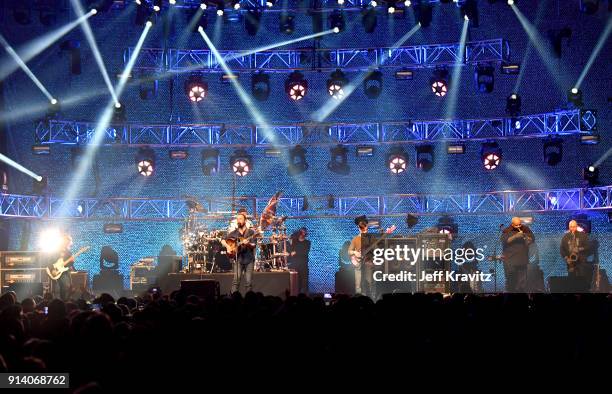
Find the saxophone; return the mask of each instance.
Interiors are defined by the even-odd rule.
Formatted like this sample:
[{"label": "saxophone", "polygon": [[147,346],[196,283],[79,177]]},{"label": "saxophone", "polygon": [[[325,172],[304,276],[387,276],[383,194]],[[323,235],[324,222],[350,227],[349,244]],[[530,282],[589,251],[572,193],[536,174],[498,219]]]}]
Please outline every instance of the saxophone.
[{"label": "saxophone", "polygon": [[571,270],[572,272],[575,267],[575,265],[578,261],[579,255],[579,249],[578,240],[575,235],[574,233],[573,236],[569,243],[570,254],[567,258],[567,262],[569,267],[570,272]]}]

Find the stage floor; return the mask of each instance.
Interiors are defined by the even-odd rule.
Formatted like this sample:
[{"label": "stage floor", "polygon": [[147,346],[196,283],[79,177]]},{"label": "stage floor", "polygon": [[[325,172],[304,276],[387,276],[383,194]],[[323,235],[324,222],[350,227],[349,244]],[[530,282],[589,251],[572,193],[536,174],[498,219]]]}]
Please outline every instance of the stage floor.
[{"label": "stage floor", "polygon": [[[253,291],[262,293],[265,295],[284,297],[286,292],[289,291],[290,295],[298,295],[298,272],[284,271],[282,272],[253,272]],[[233,277],[233,273],[229,272],[227,273],[197,274],[183,273],[171,273],[165,278],[160,278],[159,283],[161,290],[166,294],[179,289],[181,280],[192,280],[201,279],[218,281],[220,285],[220,292],[222,295],[231,293],[231,289]],[[241,288],[241,292],[245,294],[244,279]]]}]

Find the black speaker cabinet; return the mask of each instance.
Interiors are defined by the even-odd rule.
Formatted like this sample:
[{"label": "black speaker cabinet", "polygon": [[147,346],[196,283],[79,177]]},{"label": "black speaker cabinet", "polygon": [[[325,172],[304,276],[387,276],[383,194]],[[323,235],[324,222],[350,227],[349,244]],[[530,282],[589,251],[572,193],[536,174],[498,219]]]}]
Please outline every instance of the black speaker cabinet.
[{"label": "black speaker cabinet", "polygon": [[220,283],[215,280],[182,280],[181,283],[180,290],[188,295],[195,295],[202,298],[218,298],[220,294]]},{"label": "black speaker cabinet", "polygon": [[31,298],[36,295],[43,296],[43,284],[39,282],[38,283],[16,282],[9,285],[7,291],[13,291],[16,293],[18,302],[26,298]]},{"label": "black speaker cabinet", "polygon": [[552,276],[548,278],[548,285],[550,293],[582,293],[590,291],[590,283],[586,283],[583,279],[575,277],[563,276]]}]

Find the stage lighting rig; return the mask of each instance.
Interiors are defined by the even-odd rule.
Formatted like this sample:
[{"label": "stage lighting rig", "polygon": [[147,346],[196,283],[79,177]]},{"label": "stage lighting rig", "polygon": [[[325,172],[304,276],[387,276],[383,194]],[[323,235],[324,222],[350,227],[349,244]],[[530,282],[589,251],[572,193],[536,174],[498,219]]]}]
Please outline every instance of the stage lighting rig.
[{"label": "stage lighting rig", "polygon": [[202,171],[205,176],[210,176],[218,174],[220,170],[220,155],[218,149],[206,149],[202,151],[201,158]]},{"label": "stage lighting rig", "polygon": [[15,1],[12,5],[12,11],[13,17],[18,24],[23,25],[27,25],[31,24],[32,20],[31,15],[31,10],[32,4],[28,4],[27,2],[23,1]]},{"label": "stage lighting rig", "polygon": [[583,95],[582,91],[578,88],[574,87],[568,91],[567,96],[568,105],[572,108],[582,108],[583,106]]},{"label": "stage lighting rig", "polygon": [[421,27],[425,28],[430,26],[432,19],[432,13],[433,9],[431,5],[429,4],[429,0],[415,0],[413,10],[416,21],[417,20]]},{"label": "stage lighting rig", "polygon": [[350,167],[348,164],[348,150],[344,146],[338,145],[330,150],[331,158],[327,165],[328,169],[333,172],[340,175],[348,175],[350,172]]},{"label": "stage lighting rig", "polygon": [[150,148],[140,148],[136,155],[135,160],[137,170],[140,175],[145,177],[149,177],[153,175],[155,168],[155,152]]},{"label": "stage lighting rig", "polygon": [[125,106],[122,103],[116,102],[113,107],[113,111],[111,121],[112,124],[121,124],[126,122],[127,120],[126,110]]},{"label": "stage lighting rig", "polygon": [[348,81],[343,72],[339,69],[338,69],[332,73],[327,81],[327,86],[329,95],[334,99],[339,100],[343,98],[345,94],[344,88]]},{"label": "stage lighting rig", "polygon": [[583,169],[583,179],[589,187],[595,186],[599,184],[599,168],[591,164],[592,165],[590,165]]},{"label": "stage lighting rig", "polygon": [[377,13],[376,9],[372,6],[371,8],[367,8],[362,11],[362,23],[365,32],[370,34],[374,32],[377,26]]},{"label": "stage lighting rig", "polygon": [[417,168],[425,172],[430,171],[434,166],[434,149],[432,145],[427,144],[425,145],[419,145],[415,147],[416,153],[416,162]]},{"label": "stage lighting rig", "polygon": [[270,83],[270,79],[269,75],[262,72],[253,73],[251,82],[252,94],[255,99],[259,101],[264,101],[268,99],[271,91]]},{"label": "stage lighting rig", "polygon": [[162,6],[163,0],[154,0],[153,3],[153,10],[156,12],[160,12],[162,8]]},{"label": "stage lighting rig", "polygon": [[236,150],[230,159],[231,168],[234,174],[241,177],[248,175],[252,169],[252,160],[245,150]]},{"label": "stage lighting rig", "polygon": [[246,13],[244,18],[245,28],[248,34],[252,36],[256,35],[260,27],[261,23],[262,11],[258,9],[249,9]]},{"label": "stage lighting rig", "polygon": [[496,142],[486,142],[482,144],[481,151],[481,160],[485,169],[488,170],[493,170],[497,168],[500,164],[502,159],[502,151]]},{"label": "stage lighting rig", "polygon": [[431,89],[434,94],[439,97],[443,97],[447,94],[448,90],[449,80],[449,72],[445,69],[435,69],[430,80]]},{"label": "stage lighting rig", "polygon": [[465,0],[463,4],[462,4],[460,8],[461,14],[466,20],[469,20],[471,25],[476,28],[479,27],[479,13],[478,9],[477,0]]},{"label": "stage lighting rig", "polygon": [[287,170],[289,175],[294,176],[303,173],[307,170],[309,166],[306,160],[306,150],[299,145],[297,145],[289,151],[289,164]]},{"label": "stage lighting rig", "polygon": [[443,234],[448,234],[451,238],[455,238],[458,233],[458,225],[452,217],[446,215],[439,218],[437,225],[438,233]]},{"label": "stage lighting rig", "polygon": [[404,173],[407,169],[408,159],[407,155],[404,150],[400,147],[396,147],[391,149],[387,159],[387,166],[392,174],[399,174]]},{"label": "stage lighting rig", "polygon": [[307,92],[308,88],[308,82],[304,79],[304,75],[298,71],[293,71],[295,72],[291,73],[285,83],[285,90],[287,94],[292,100],[296,101],[300,100],[304,98]]},{"label": "stage lighting rig", "polygon": [[560,138],[552,137],[547,139],[543,143],[543,153],[544,161],[550,166],[554,166],[561,162],[562,158],[563,150],[563,140]]},{"label": "stage lighting rig", "polygon": [[287,13],[282,13],[280,17],[279,24],[279,31],[285,34],[291,34],[294,32],[295,28],[295,15]]},{"label": "stage lighting rig", "polygon": [[341,10],[334,10],[329,16],[328,21],[330,28],[336,32],[344,31],[345,27],[345,22],[343,14]]},{"label": "stage lighting rig", "polygon": [[152,11],[148,4],[146,2],[142,2],[142,3],[137,5],[136,14],[134,22],[135,25],[139,26],[143,26],[147,23],[146,22],[150,20],[152,16]]},{"label": "stage lighting rig", "polygon": [[476,86],[479,92],[484,93],[491,93],[494,88],[494,68],[489,65],[478,65],[475,70],[474,77]]},{"label": "stage lighting rig", "polygon": [[506,104],[506,113],[510,116],[515,117],[519,115],[521,111],[521,98],[518,94],[514,93],[507,97]]},{"label": "stage lighting rig", "polygon": [[189,100],[194,103],[198,103],[202,101],[207,95],[208,89],[208,84],[202,79],[201,75],[195,74],[191,74],[185,82],[184,89],[185,87],[185,92]]},{"label": "stage lighting rig", "polygon": [[383,77],[382,73],[378,70],[374,70],[364,79],[363,84],[364,92],[366,96],[371,99],[375,99],[379,97],[382,92],[383,88]]}]

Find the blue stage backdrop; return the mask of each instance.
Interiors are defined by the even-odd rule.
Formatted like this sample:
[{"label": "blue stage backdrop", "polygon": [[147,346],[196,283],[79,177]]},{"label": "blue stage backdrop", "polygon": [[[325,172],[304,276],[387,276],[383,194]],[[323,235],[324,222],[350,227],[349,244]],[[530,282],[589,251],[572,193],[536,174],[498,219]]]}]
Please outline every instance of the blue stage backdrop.
[{"label": "blue stage backdrop", "polygon": [[[410,157],[408,173],[394,177],[384,165],[390,147],[376,146],[373,157],[356,157],[353,147],[349,151],[350,175],[340,176],[328,171],[329,148],[307,147],[308,172],[289,178],[284,158],[265,158],[262,149],[249,149],[254,162],[252,174],[237,180],[236,196],[268,197],[280,190],[287,196],[370,195],[401,193],[450,193],[581,187],[581,169],[604,155],[611,147],[609,136],[611,78],[610,45],[608,41],[582,84],[586,108],[597,109],[602,142],[595,146],[581,145],[576,136],[564,137],[563,161],[553,168],[543,163],[541,139],[502,140],[503,162],[496,171],[486,172],[480,162],[479,143],[468,143],[465,155],[447,155],[443,144],[436,144],[435,167],[429,173],[416,170],[414,147],[404,146]],[[538,2],[539,6],[522,4],[524,13],[542,35],[542,44],[551,57],[544,62],[509,6],[480,1],[480,27],[469,29],[468,40],[501,38],[509,41],[513,60],[521,63],[521,77],[495,73],[495,88],[493,94],[478,93],[474,87],[473,66],[463,66],[458,79],[451,80],[451,86],[460,86],[455,110],[448,108],[449,99],[435,97],[429,88],[430,69],[416,70],[414,81],[397,81],[391,72],[384,72],[384,93],[376,100],[366,99],[361,86],[323,120],[331,122],[373,122],[438,119],[448,116],[465,119],[504,115],[506,97],[516,90],[522,97],[522,114],[549,112],[566,106],[566,91],[575,83],[603,31],[609,14],[586,15],[576,12],[577,1]],[[156,148],[156,173],[147,180],[136,173],[134,161],[136,149],[120,146],[101,146],[96,157],[97,181],[93,171],[85,175],[78,195],[82,197],[159,197],[163,198],[231,196],[233,177],[228,165],[232,149],[221,149],[221,173],[210,178],[202,175],[199,149],[189,148],[188,160],[169,160],[168,149]],[[102,233],[103,222],[71,221],[61,222],[10,219],[10,246],[14,249],[35,247],[38,232],[49,226],[68,227],[75,240],[75,246],[92,245],[94,250],[79,261],[75,267],[97,273],[101,247],[111,245],[120,255],[120,267],[127,283],[130,265],[143,257],[157,254],[165,243],[182,253],[179,236],[180,222],[125,222],[123,234],[111,235]],[[128,121],[169,123],[216,122],[231,124],[254,124],[252,116],[230,85],[219,82],[219,74],[204,75],[209,85],[209,97],[197,105],[189,103],[182,88],[188,74],[180,74],[160,79],[157,97],[141,101],[137,84],[129,84],[121,99],[127,109]],[[6,123],[9,140],[8,156],[49,179],[49,189],[53,195],[63,196],[74,177],[69,146],[53,145],[49,156],[32,156],[35,121],[44,115],[48,101],[20,70],[4,81],[6,107],[1,120]],[[65,38],[80,40],[83,74],[70,76],[68,56],[56,44],[29,62],[30,67],[53,95],[63,103],[61,118],[95,121],[110,99],[88,43],[78,28]],[[356,233],[352,217],[340,219],[318,218],[288,221],[290,231],[306,225],[312,240],[310,288],[316,292],[333,291],[339,248]],[[313,122],[329,100],[325,84],[329,73],[304,71],[310,89],[305,99],[294,103],[284,93],[285,74],[271,75],[272,94],[266,102],[254,101],[254,107],[268,123]],[[113,83],[123,68],[124,50],[135,45],[143,28],[133,25],[134,5],[124,10],[115,10],[89,19]],[[311,17],[297,14],[295,34],[286,37],[278,32],[278,14],[264,14],[259,34],[249,37],[241,24],[225,20],[218,29],[211,15],[207,33],[220,49],[250,49],[311,33]],[[390,46],[416,24],[413,14],[390,19],[381,11],[375,34],[364,33],[359,14],[346,14],[347,30],[339,34],[326,36],[321,41],[322,48]],[[571,212],[536,214],[532,228],[536,236],[540,264],[546,276],[565,274],[564,262],[559,257],[559,242]],[[498,227],[511,221],[509,215],[463,215],[453,217],[460,227],[456,245],[471,240],[490,254],[499,253]],[[455,5],[436,5],[431,27],[418,30],[404,45],[458,42],[463,22]],[[144,47],[163,48],[206,48],[198,33],[184,33],[186,17],[178,10],[171,10],[173,23],[165,27],[163,23],[156,24],[147,38]],[[612,228],[606,212],[589,212],[603,267],[612,272]],[[2,22],[2,33],[15,48],[48,31],[35,24],[26,28]],[[562,42],[562,58],[554,58],[546,39],[548,30],[571,27],[574,39]],[[11,193],[31,194],[32,179],[11,169],[8,174]],[[605,185],[612,184],[610,159],[600,166],[600,182]],[[383,218],[383,225],[398,224],[398,234],[409,233],[403,218]],[[413,233],[434,225],[439,217],[423,215]],[[250,75],[241,74],[239,82],[250,92]],[[296,48],[313,46],[311,40],[291,45]],[[64,14],[59,23],[73,19],[74,14]],[[309,216],[317,213],[318,206],[311,206]],[[225,225],[211,222],[210,227]],[[347,73],[349,80],[357,74]]]}]

